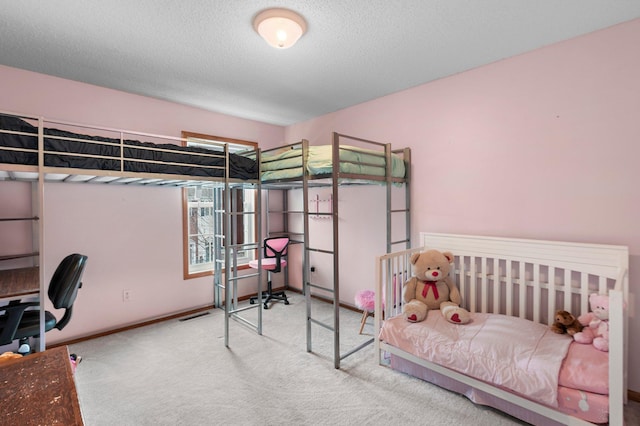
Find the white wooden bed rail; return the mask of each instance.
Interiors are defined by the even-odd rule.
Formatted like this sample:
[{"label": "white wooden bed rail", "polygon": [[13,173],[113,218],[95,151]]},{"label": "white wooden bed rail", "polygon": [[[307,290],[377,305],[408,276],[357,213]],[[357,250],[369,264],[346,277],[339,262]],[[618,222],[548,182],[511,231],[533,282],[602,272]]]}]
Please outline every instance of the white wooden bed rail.
[{"label": "white wooden bed rail", "polygon": [[620,246],[432,233],[420,233],[421,247],[384,255],[377,258],[376,267],[375,348],[382,365],[384,352],[394,354],[514,404],[564,424],[590,424],[584,421],[531,401],[443,367],[417,358],[377,339],[384,319],[392,317],[402,312],[402,285],[412,274],[409,259],[412,253],[428,248],[450,251],[456,256],[451,273],[459,287],[463,298],[463,306],[472,312],[497,313],[515,316],[550,325],[557,309],[565,309],[577,316],[589,312],[588,297],[591,293],[610,294],[609,404],[610,425],[623,425],[623,408],[627,395],[627,315],[625,307],[628,299],[628,247]]}]

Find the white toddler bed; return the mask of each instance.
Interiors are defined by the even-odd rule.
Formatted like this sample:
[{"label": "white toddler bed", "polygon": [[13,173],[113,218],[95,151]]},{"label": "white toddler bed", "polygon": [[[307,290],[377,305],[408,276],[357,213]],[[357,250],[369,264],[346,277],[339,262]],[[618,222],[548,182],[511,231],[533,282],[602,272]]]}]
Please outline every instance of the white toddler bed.
[{"label": "white toddler bed", "polygon": [[[465,395],[474,402],[491,406],[533,424],[576,424],[607,423],[622,426],[627,392],[627,348],[628,248],[622,246],[426,233],[421,233],[421,247],[378,257],[375,322],[376,349],[380,363]],[[411,275],[410,255],[425,248],[451,251],[455,257],[451,273],[461,292],[464,306],[471,312],[472,322],[465,325],[451,324],[444,320],[439,311],[432,311],[424,322],[408,323],[402,316],[402,285]],[[548,328],[557,310],[564,309],[577,316],[589,312],[588,297],[592,293],[608,294],[610,299],[610,352],[597,351],[592,345],[579,345],[567,334],[555,334]]]}]

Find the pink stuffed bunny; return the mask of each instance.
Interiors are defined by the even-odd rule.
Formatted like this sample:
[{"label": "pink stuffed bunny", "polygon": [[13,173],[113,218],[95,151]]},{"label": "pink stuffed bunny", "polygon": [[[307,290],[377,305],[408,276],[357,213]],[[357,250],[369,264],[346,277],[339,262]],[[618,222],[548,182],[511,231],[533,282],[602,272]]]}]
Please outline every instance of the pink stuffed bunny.
[{"label": "pink stuffed bunny", "polygon": [[583,331],[578,333],[574,334],[574,340],[579,343],[586,344],[592,344],[597,350],[608,352],[609,344],[609,299],[607,295],[600,295],[595,293],[590,295],[589,300],[591,312],[581,316],[577,319],[584,327]]}]

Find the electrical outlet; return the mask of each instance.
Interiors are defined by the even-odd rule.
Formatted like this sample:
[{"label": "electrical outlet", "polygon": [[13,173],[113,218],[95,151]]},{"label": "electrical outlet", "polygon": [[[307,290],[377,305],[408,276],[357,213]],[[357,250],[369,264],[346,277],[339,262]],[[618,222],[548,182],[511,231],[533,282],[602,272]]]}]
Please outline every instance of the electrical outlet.
[{"label": "electrical outlet", "polygon": [[132,291],[127,289],[124,289],[122,294],[123,302],[127,302],[131,300],[132,298]]}]

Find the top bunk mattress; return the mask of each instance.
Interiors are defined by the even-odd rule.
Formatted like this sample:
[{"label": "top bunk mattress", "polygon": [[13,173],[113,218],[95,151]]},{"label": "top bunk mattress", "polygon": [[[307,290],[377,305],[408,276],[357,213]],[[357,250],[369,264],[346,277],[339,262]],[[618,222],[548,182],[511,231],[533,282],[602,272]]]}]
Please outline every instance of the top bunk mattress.
[{"label": "top bunk mattress", "polygon": [[[342,144],[339,151],[340,157],[339,169],[341,174],[358,176],[365,180],[368,176],[374,180],[382,181],[386,175],[386,159],[384,152],[371,150]],[[262,181],[271,181],[301,178],[303,169],[303,150],[299,145],[286,149],[263,152],[261,159],[262,172],[261,177]],[[331,145],[308,146],[307,172],[313,177],[329,177],[334,171]],[[391,174],[393,178],[403,179],[406,173],[404,160],[400,155],[392,154]]]},{"label": "top bunk mattress", "polygon": [[[51,128],[44,128],[44,167],[110,171],[126,173],[142,173],[221,178],[225,178],[226,162],[224,152],[194,147],[187,147],[169,143],[155,143],[126,139],[122,141],[118,138],[88,135]],[[34,126],[18,117],[7,115],[0,115],[0,163],[34,166],[38,166],[38,127]],[[255,160],[239,154],[229,153],[229,177],[234,179],[249,180],[258,178],[258,166]]]}]

